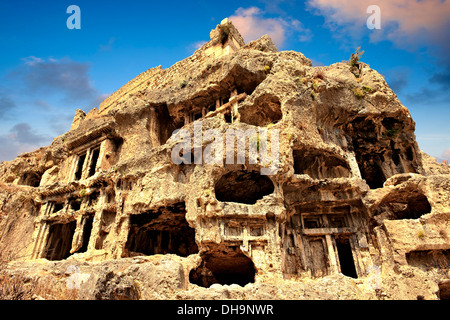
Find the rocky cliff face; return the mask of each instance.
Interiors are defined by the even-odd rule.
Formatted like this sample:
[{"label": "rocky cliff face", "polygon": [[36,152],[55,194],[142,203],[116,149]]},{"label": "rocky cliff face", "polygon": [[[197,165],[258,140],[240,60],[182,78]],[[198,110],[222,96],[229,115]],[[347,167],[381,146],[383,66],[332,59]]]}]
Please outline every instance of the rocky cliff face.
[{"label": "rocky cliff face", "polygon": [[[267,35],[246,45],[232,24],[226,20],[210,33],[211,40],[191,56],[167,69],[153,68],[130,82],[87,114],[78,109],[70,131],[54,140],[51,145],[0,165],[0,238],[2,296],[8,298],[88,299],[448,299],[450,295],[449,269],[450,229],[450,169],[438,164],[419,150],[414,133],[414,121],[380,74],[362,62],[338,63],[324,67],[312,67],[311,61],[298,52],[278,51]],[[262,155],[266,147],[268,152],[279,149],[269,161]],[[246,138],[236,144],[232,134]],[[216,160],[207,164],[208,154]]]}]

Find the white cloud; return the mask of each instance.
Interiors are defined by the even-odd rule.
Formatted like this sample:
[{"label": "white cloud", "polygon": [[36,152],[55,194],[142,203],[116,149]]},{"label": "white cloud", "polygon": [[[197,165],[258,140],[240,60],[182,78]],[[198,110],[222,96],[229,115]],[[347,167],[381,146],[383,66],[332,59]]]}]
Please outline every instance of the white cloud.
[{"label": "white cloud", "polygon": [[345,35],[351,37],[358,37],[367,30],[366,23],[367,19],[370,15],[366,11],[369,6],[375,4],[379,6],[381,11],[381,29],[371,33],[372,40],[376,41],[386,39],[392,41],[402,47],[414,47],[419,44],[426,43],[431,43],[438,44],[442,41],[448,42],[448,32],[450,24],[450,2],[438,0],[379,0],[375,2],[372,0],[309,0],[308,5],[310,8],[317,9],[318,14],[323,15],[326,19],[326,24],[339,35]]},{"label": "white cloud", "polygon": [[21,59],[25,62],[25,64],[29,66],[33,66],[39,63],[45,62],[44,61],[44,60],[38,57],[32,56]]}]

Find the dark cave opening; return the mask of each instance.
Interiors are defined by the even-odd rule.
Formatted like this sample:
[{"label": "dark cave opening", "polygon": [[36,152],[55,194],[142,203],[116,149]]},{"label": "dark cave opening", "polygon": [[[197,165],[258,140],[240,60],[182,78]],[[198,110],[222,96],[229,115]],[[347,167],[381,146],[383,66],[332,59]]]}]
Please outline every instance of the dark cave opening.
[{"label": "dark cave opening", "polygon": [[231,123],[233,122],[233,118],[231,112],[226,112],[224,115],[225,122],[227,123]]},{"label": "dark cave opening", "polygon": [[382,163],[382,156],[377,154],[366,154],[360,155],[362,154],[357,153],[357,160],[360,170],[362,178],[365,179],[370,188],[373,189],[382,188],[386,179],[386,178],[381,167]]},{"label": "dark cave opening", "polygon": [[55,202],[53,208],[53,213],[56,213],[64,209],[65,203],[63,202]]},{"label": "dark cave opening", "polygon": [[82,244],[81,248],[77,251],[80,253],[85,252],[87,251],[90,238],[93,225],[93,221],[94,217],[92,215],[88,215],[83,217],[82,225],[83,227],[83,233],[82,238],[83,236]]},{"label": "dark cave opening", "polygon": [[19,183],[21,185],[25,185],[33,187],[39,187],[42,176],[42,175],[35,172],[29,172],[24,174]]},{"label": "dark cave opening", "polygon": [[60,223],[52,224],[49,230],[49,234],[45,251],[45,258],[49,260],[61,260],[65,259],[70,256],[70,251],[72,246],[72,242],[76,226],[76,220],[68,223]]},{"label": "dark cave opening", "polygon": [[360,171],[362,179],[365,179],[371,189],[382,188],[385,181],[394,174],[410,172],[417,173],[417,162],[413,146],[404,136],[408,129],[405,124],[398,119],[390,117],[385,118],[378,124],[375,119],[363,117],[357,117],[347,126],[346,131],[347,135],[351,137],[352,145]]},{"label": "dark cave opening", "polygon": [[73,198],[71,199],[69,199],[69,208],[74,211],[79,211],[81,207],[81,203],[82,201],[81,199]]},{"label": "dark cave opening", "polygon": [[100,153],[100,149],[98,148],[92,151],[92,156],[89,168],[89,172],[88,176],[90,177],[94,175],[96,171],[97,164],[99,157]]},{"label": "dark cave opening", "polygon": [[393,199],[389,199],[382,202],[379,206],[375,214],[374,219],[379,222],[380,219],[396,220],[411,219],[415,219],[419,218],[423,215],[431,212],[432,208],[427,198],[424,194],[415,192],[404,196],[400,195],[393,195],[390,197],[396,197]]},{"label": "dark cave opening", "polygon": [[413,198],[408,201],[406,209],[396,213],[398,217],[398,219],[416,219],[422,216],[423,214],[430,213],[432,209],[430,204],[426,196],[422,194],[421,194],[416,197]]},{"label": "dark cave opening", "polygon": [[230,172],[222,176],[215,184],[215,193],[217,200],[225,202],[234,202],[248,204],[255,204],[257,200],[261,199],[265,196],[274,192],[274,186],[272,181],[266,176],[262,175],[256,171],[246,171],[240,170]]},{"label": "dark cave opening", "polygon": [[439,287],[438,295],[440,300],[450,300],[450,280],[449,280],[438,283],[438,289]]},{"label": "dark cave opening", "polygon": [[203,287],[208,288],[213,284],[229,285],[236,284],[243,286],[249,283],[254,283],[255,279],[256,270],[252,260],[241,252],[238,246],[227,248],[202,255],[202,260],[201,264],[198,268],[191,270],[189,277],[190,282]]},{"label": "dark cave opening", "polygon": [[353,257],[351,246],[348,238],[340,237],[335,239],[336,240],[336,244],[341,273],[349,277],[358,278]]},{"label": "dark cave opening", "polygon": [[76,170],[75,175],[75,180],[80,180],[82,176],[83,168],[86,157],[86,154],[83,154],[78,157],[78,158]]},{"label": "dark cave opening", "polygon": [[161,254],[175,254],[184,257],[198,252],[198,248],[195,239],[195,230],[191,228],[185,218],[186,211],[184,203],[180,203],[170,206],[159,208],[159,209],[136,215],[130,216],[130,230],[126,246],[126,249],[130,252],[141,253],[146,255]]}]

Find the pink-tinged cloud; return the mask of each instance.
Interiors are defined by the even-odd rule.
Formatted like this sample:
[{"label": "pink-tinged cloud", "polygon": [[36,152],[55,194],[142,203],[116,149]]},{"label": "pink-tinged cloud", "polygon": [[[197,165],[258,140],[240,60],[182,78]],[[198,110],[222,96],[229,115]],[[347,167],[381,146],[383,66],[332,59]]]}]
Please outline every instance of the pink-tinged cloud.
[{"label": "pink-tinged cloud", "polygon": [[379,5],[381,12],[381,32],[374,33],[373,40],[376,36],[378,40],[384,37],[401,45],[415,45],[417,41],[430,41],[436,44],[440,41],[447,39],[448,35],[447,31],[450,25],[450,2],[439,0],[355,0],[308,0],[309,7],[317,9],[320,15],[325,16],[329,25],[340,26],[352,26],[354,31],[358,33],[362,32],[366,26],[367,19],[370,15],[366,10],[371,5]]},{"label": "pink-tinged cloud", "polygon": [[264,12],[256,7],[251,7],[249,8],[240,8],[231,16],[229,18],[239,31],[246,42],[255,40],[266,34],[268,34],[278,48],[282,47],[286,39],[289,35],[294,34],[297,36],[297,40],[303,42],[311,40],[312,35],[310,30],[303,27],[302,23],[299,20],[287,18],[285,19],[280,17],[274,18],[264,18]]},{"label": "pink-tinged cloud", "polygon": [[445,161],[446,160],[450,161],[450,149],[448,149],[444,151],[442,155],[442,157]]}]

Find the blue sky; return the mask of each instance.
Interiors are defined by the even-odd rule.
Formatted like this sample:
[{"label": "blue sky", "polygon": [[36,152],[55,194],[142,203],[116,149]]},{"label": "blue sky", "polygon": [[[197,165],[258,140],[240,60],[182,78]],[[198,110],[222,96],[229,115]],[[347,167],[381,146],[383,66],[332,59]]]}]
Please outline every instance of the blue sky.
[{"label": "blue sky", "polygon": [[[1,0],[0,5],[0,161],[13,159],[19,154],[50,144],[54,137],[68,131],[76,109],[80,108],[87,112],[98,105],[100,101],[137,75],[149,68],[161,65],[166,68],[192,54],[198,46],[209,39],[209,33],[224,17],[229,17],[239,29],[247,42],[267,33],[271,36],[280,50],[293,50],[301,52],[316,65],[327,65],[348,59],[357,46],[361,46],[365,52],[361,60],[383,74],[404,105],[409,108],[416,123],[416,135],[421,149],[433,156],[441,159],[450,159],[450,54],[450,2],[440,0],[395,0],[391,1],[353,0],[310,0],[305,2],[288,0],[232,1],[142,1],[134,0],[84,1],[80,0],[60,1]],[[365,22],[369,16],[365,9],[373,3],[381,8],[381,30],[369,30]],[[78,5],[81,10],[81,30],[69,30],[65,24],[69,16],[66,12],[68,5]]]}]

